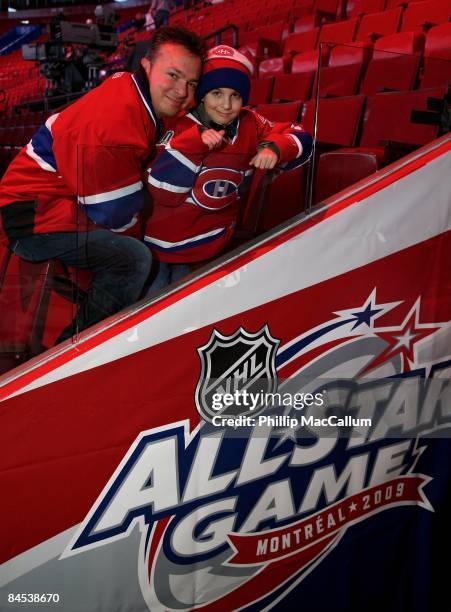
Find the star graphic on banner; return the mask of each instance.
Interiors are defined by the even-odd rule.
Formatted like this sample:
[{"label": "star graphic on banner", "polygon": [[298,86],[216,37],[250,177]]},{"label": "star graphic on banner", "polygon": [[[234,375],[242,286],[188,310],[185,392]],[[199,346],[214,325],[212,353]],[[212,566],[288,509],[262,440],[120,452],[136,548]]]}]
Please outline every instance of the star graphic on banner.
[{"label": "star graphic on banner", "polygon": [[284,443],[284,442],[289,441],[296,445],[298,442],[298,438],[303,429],[302,425],[300,423],[300,417],[298,412],[294,413],[288,406],[284,411],[284,415],[293,418],[297,418],[298,422],[297,425],[291,426],[282,426],[273,429],[277,432],[278,439],[275,444],[274,449],[276,449]]},{"label": "star graphic on banner", "polygon": [[297,427],[283,427],[277,430],[277,433],[279,438],[276,443],[274,448],[276,449],[284,443],[284,442],[289,440],[295,444],[297,443],[297,439],[299,426]]},{"label": "star graphic on banner", "polygon": [[402,357],[402,371],[407,372],[411,370],[412,365],[416,363],[416,355],[417,343],[435,332],[443,326],[441,324],[425,323],[419,323],[420,298],[418,298],[400,326],[374,330],[375,335],[383,339],[387,344],[385,350],[368,364],[361,374],[365,373],[370,370],[398,355]]},{"label": "star graphic on banner", "polygon": [[349,505],[349,508],[350,512],[353,512],[357,510],[357,504],[353,502]]},{"label": "star graphic on banner", "polygon": [[403,302],[398,301],[396,302],[377,304],[376,299],[376,289],[375,287],[362,306],[344,310],[336,311],[333,313],[344,319],[350,320],[351,324],[354,320],[354,324],[351,330],[352,331],[361,325],[365,325],[372,330],[374,324],[373,321],[391,310]]}]

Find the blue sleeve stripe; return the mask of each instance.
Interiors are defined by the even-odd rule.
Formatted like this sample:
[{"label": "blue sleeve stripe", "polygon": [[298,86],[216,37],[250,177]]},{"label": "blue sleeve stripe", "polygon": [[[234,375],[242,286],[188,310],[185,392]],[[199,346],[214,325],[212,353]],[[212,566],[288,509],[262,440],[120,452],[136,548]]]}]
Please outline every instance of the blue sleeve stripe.
[{"label": "blue sleeve stripe", "polygon": [[80,204],[89,205],[113,202],[113,201],[118,200],[143,190],[143,184],[141,180],[131,184],[111,191],[95,194],[88,196],[79,196],[78,200]]},{"label": "blue sleeve stripe", "polygon": [[27,154],[35,160],[43,169],[51,171],[57,171],[56,161],[53,152],[53,137],[46,125],[42,125],[33,135],[30,142],[27,147]]},{"label": "blue sleeve stripe", "polygon": [[83,209],[90,220],[97,224],[110,229],[118,229],[130,223],[134,215],[140,211],[144,203],[144,194],[142,188],[141,190],[113,200],[96,204],[83,205]]},{"label": "blue sleeve stripe", "polygon": [[167,151],[164,151],[149,171],[149,180],[150,176],[159,183],[166,183],[175,186],[187,188],[191,188],[197,175],[198,169],[195,171],[183,164],[171,153]]},{"label": "blue sleeve stripe", "polygon": [[162,252],[175,252],[207,243],[212,241],[224,235],[225,231],[225,228],[219,228],[209,232],[177,242],[171,242],[165,241],[149,236],[144,236],[144,241],[149,247]]}]

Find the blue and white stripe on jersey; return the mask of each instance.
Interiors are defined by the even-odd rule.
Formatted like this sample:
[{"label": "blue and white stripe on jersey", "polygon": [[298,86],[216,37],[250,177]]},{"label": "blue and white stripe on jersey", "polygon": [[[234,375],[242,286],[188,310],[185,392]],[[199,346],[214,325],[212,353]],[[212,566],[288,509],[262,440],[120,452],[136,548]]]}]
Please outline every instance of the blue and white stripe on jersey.
[{"label": "blue and white stripe on jersey", "polygon": [[181,153],[167,146],[166,150],[160,155],[154,164],[148,171],[149,172],[148,181],[152,186],[176,193],[184,193],[189,192],[193,185],[201,166],[197,166]]},{"label": "blue and white stripe on jersey", "polygon": [[86,214],[90,220],[99,225],[112,229],[119,229],[129,224],[132,220],[135,214],[140,211],[144,203],[144,199],[143,184],[141,180],[127,186],[107,192],[86,196],[78,196],[78,202],[83,208]]},{"label": "blue and white stripe on jersey", "polygon": [[183,240],[176,242],[171,242],[162,240],[149,236],[144,236],[144,241],[149,247],[158,251],[169,253],[187,249],[201,245],[212,241],[224,235],[226,228],[217,228],[217,229]]},{"label": "blue and white stripe on jersey", "polygon": [[34,133],[26,148],[26,153],[44,170],[51,172],[57,172],[58,168],[56,162],[53,152],[53,137],[51,131],[51,126],[59,114],[55,114],[48,118],[46,122]]},{"label": "blue and white stripe on jersey", "polygon": [[131,75],[133,83],[134,83],[140,97],[152,120],[156,127],[160,126],[160,121],[157,119],[155,111],[153,108],[150,98],[148,97],[139,80],[135,74]]}]

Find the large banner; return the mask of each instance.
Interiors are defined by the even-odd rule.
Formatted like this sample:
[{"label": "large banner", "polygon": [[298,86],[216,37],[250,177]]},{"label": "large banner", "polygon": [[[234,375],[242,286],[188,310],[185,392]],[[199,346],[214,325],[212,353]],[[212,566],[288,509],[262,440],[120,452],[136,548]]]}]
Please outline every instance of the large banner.
[{"label": "large banner", "polygon": [[450,609],[447,554],[451,543],[451,323],[451,164],[450,139],[443,138],[312,214],[278,231],[158,300],[143,305],[103,326],[76,345],[50,355],[5,380],[0,390],[1,437],[1,610],[63,610],[67,612],[223,611],[432,612]]}]

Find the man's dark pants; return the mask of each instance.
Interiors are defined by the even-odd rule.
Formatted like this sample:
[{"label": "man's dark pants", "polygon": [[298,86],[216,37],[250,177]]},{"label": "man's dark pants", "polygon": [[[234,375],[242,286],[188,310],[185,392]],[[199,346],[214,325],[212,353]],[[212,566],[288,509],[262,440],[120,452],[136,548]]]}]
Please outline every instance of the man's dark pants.
[{"label": "man's dark pants", "polygon": [[93,279],[85,297],[84,297],[73,322],[65,328],[59,337],[57,343],[69,338],[76,330],[81,331],[137,301],[140,297],[151,267],[151,255],[149,249],[137,239],[117,234],[108,230],[101,229],[88,232],[61,232],[30,235],[10,242],[10,249],[19,257],[32,262],[39,262],[56,259],[72,267],[86,269],[93,273]]}]

